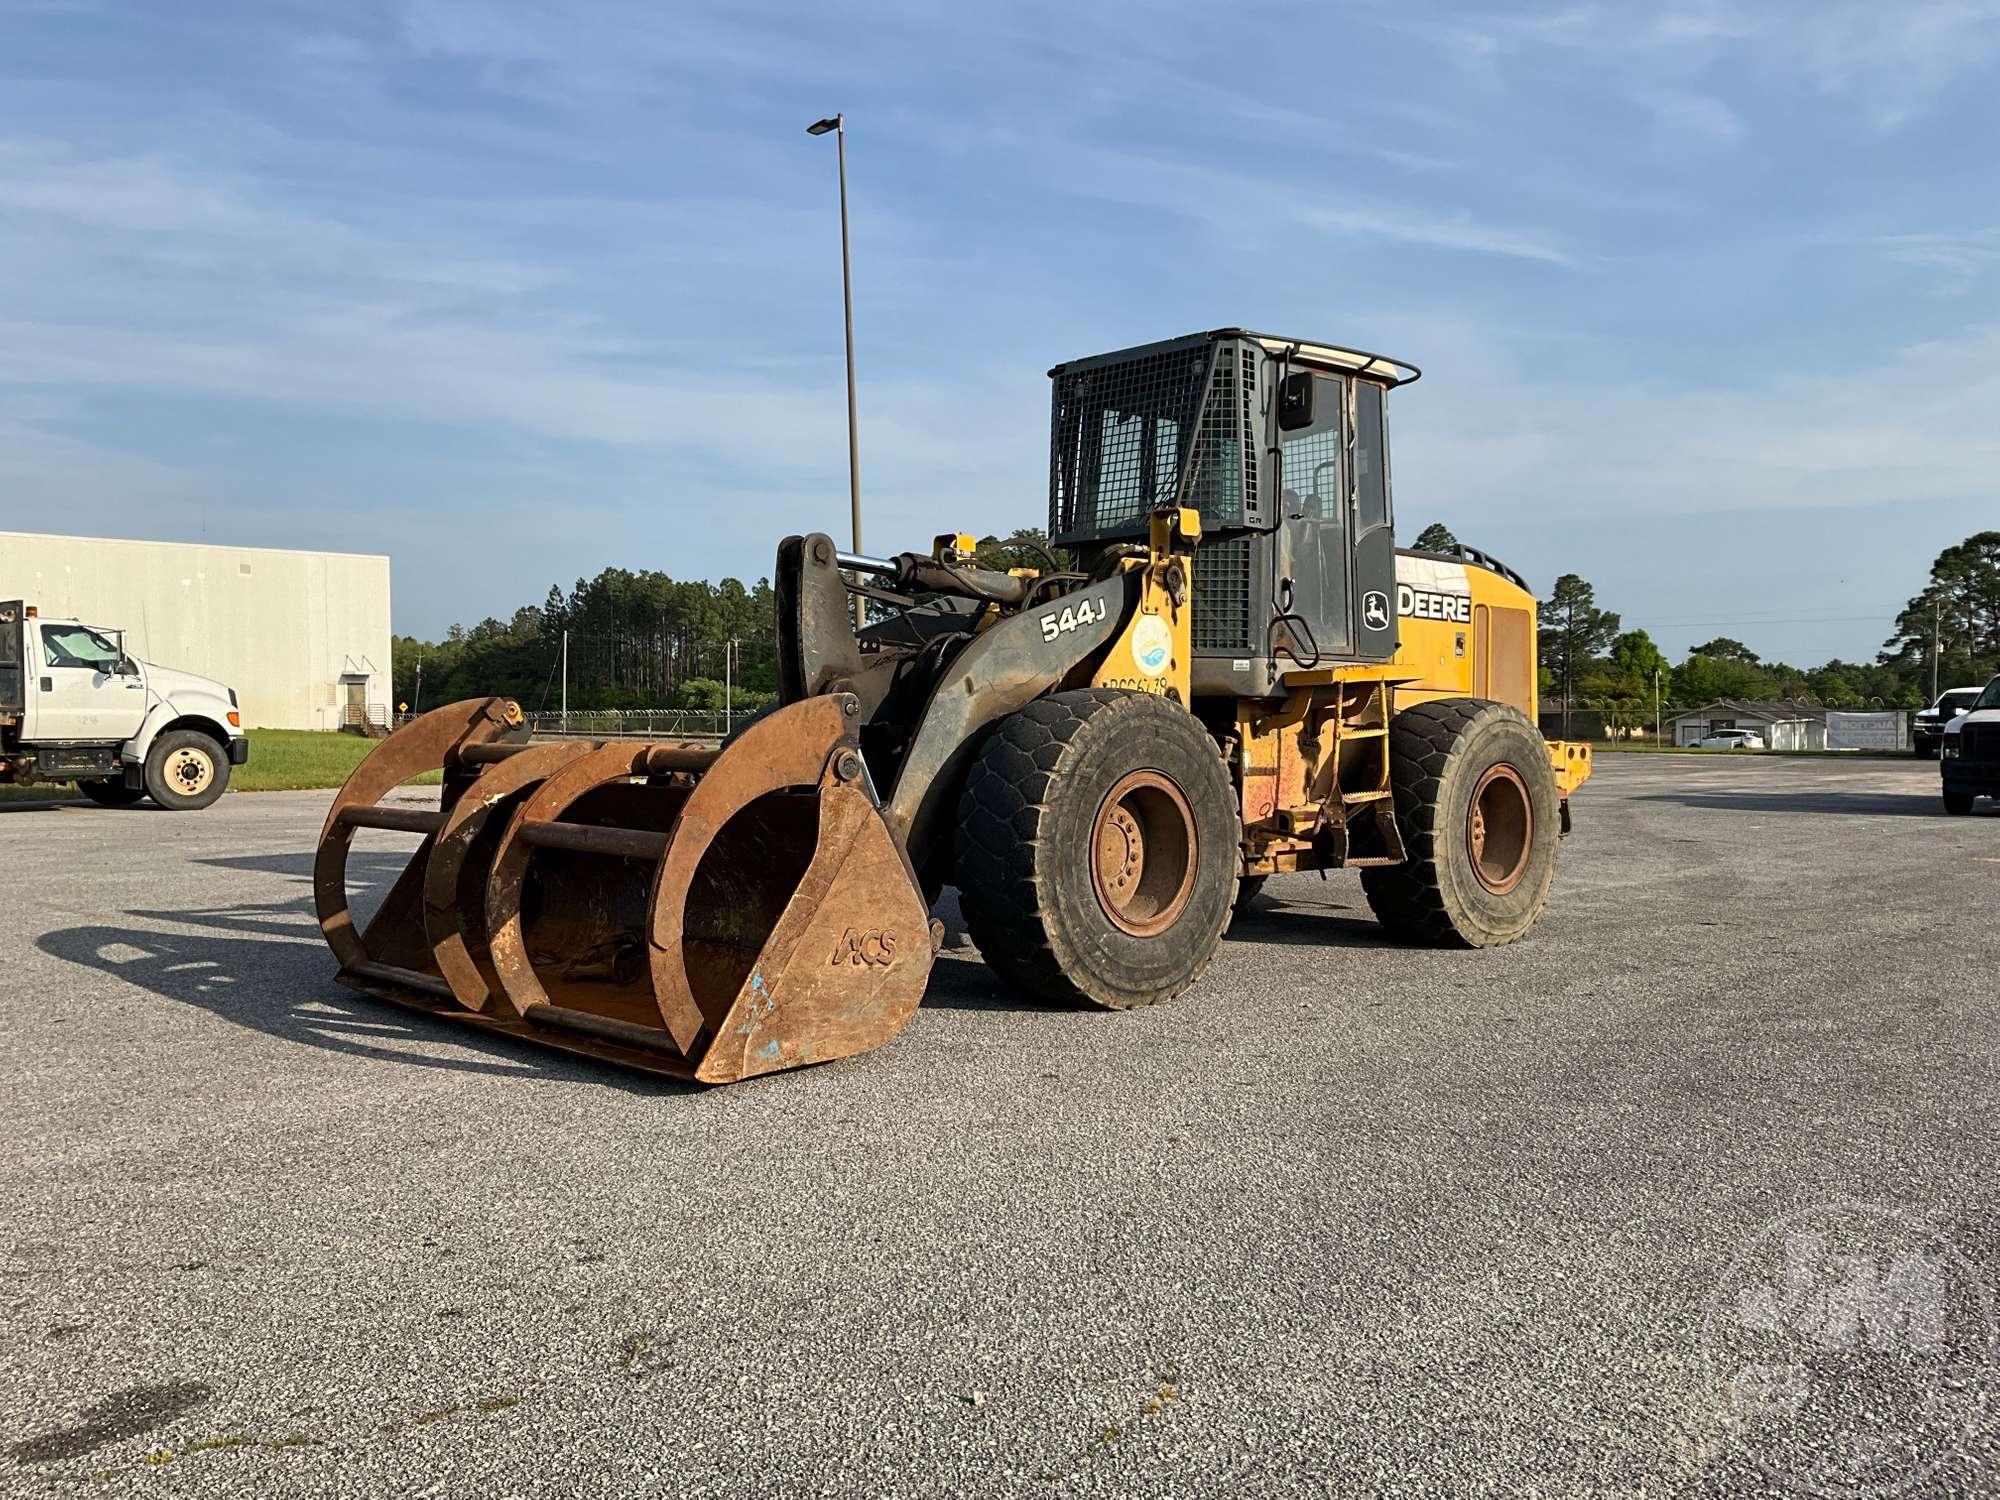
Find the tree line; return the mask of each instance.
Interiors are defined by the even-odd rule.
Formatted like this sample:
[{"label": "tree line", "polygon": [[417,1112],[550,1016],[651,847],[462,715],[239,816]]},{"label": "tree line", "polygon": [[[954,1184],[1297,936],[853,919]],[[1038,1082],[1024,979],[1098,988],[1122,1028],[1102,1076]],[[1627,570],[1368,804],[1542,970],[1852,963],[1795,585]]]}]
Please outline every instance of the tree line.
[{"label": "tree line", "polygon": [[[677,580],[662,571],[607,568],[590,580],[579,578],[567,593],[557,584],[540,604],[522,606],[506,621],[491,616],[469,627],[454,625],[436,642],[398,634],[393,640],[393,690],[398,707],[427,708],[462,698],[498,694],[513,697],[531,712],[554,711],[565,698],[571,711],[658,708],[721,709],[726,697],[737,710],[755,709],[776,700],[775,600],[770,580]],[[994,567],[1047,566],[1043,533],[1025,528],[979,542],[980,561]]]},{"label": "tree line", "polygon": [[[544,601],[468,627],[454,625],[438,642],[397,635],[393,641],[396,703],[418,708],[495,692],[512,696],[532,711],[553,710],[561,700],[565,676],[570,709],[679,708],[720,709],[727,693],[737,709],[753,709],[774,700],[777,687],[774,596],[769,580],[677,580],[662,571],[609,568],[567,590],[552,585]],[[1566,704],[1623,726],[1651,724],[1655,701],[1687,708],[1721,698],[1795,699],[1833,708],[1919,708],[1930,701],[1933,665],[1941,687],[1983,682],[2000,670],[2000,531],[1983,531],[1941,552],[1872,663],[1830,660],[1813,667],[1763,659],[1740,640],[1718,635],[1671,663],[1644,628],[1625,629],[1620,613],[1599,606],[1593,585],[1574,573],[1560,575],[1540,607],[1541,690],[1546,708]],[[993,567],[1048,566],[1047,538],[1035,528],[979,542],[980,562]],[[1416,537],[1418,549],[1451,552],[1459,545],[1447,527],[1435,523]]]},{"label": "tree line", "polygon": [[[1871,663],[1830,660],[1814,667],[1764,659],[1741,641],[1723,635],[1693,647],[1679,664],[1670,662],[1643,628],[1625,629],[1619,613],[1599,607],[1593,586],[1573,572],[1557,578],[1539,614],[1541,683],[1545,709],[1559,704],[1602,714],[1609,725],[1650,725],[1657,702],[1686,709],[1719,699],[1791,699],[1833,709],[1919,709],[1933,700],[1933,681],[1940,688],[1983,683],[2000,671],[2000,531],[1983,531],[1943,550],[1933,563],[1925,583],[1898,614],[1890,635]],[[1458,544],[1443,525],[1433,525],[1417,538],[1420,549],[1451,550]]]}]

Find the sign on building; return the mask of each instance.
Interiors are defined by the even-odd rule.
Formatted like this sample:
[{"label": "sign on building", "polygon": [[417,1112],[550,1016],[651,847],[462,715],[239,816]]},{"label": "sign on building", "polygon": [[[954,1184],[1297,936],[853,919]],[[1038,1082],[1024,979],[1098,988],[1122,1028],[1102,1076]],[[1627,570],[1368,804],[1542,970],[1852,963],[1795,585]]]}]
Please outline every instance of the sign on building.
[{"label": "sign on building", "polygon": [[1883,750],[1903,750],[1909,747],[1906,731],[1907,716],[1900,711],[1829,711],[1826,716],[1828,749]]}]

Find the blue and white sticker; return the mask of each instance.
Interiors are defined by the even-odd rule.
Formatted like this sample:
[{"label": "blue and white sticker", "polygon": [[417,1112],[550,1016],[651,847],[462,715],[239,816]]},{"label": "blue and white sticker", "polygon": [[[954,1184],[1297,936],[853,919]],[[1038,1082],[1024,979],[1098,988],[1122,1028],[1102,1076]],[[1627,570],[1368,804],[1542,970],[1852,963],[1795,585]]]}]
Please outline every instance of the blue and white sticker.
[{"label": "blue and white sticker", "polygon": [[1171,630],[1165,620],[1156,615],[1143,615],[1134,628],[1131,645],[1131,653],[1140,672],[1149,677],[1157,678],[1167,671],[1171,661],[1173,640]]}]

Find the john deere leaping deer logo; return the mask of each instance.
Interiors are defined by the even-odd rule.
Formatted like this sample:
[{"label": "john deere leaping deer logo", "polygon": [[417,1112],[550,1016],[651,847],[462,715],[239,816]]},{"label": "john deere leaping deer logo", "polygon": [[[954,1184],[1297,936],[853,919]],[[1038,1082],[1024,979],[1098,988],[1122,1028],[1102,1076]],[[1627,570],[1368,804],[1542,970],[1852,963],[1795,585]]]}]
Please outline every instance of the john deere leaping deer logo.
[{"label": "john deere leaping deer logo", "polygon": [[887,967],[893,962],[899,934],[887,929],[858,929],[849,927],[836,944],[830,962],[831,966],[849,965],[854,966]]},{"label": "john deere leaping deer logo", "polygon": [[1373,630],[1386,630],[1389,626],[1388,602],[1386,595],[1378,591],[1369,591],[1363,598],[1363,618],[1366,628]]}]

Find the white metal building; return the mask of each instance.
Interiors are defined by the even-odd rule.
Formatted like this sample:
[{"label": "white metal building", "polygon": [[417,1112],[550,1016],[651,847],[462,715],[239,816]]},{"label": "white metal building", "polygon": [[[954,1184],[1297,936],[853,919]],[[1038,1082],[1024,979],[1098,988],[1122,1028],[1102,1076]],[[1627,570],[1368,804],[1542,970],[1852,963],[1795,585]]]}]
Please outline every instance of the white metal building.
[{"label": "white metal building", "polygon": [[1754,730],[1761,735],[1768,750],[1811,750],[1827,748],[1826,712],[1821,706],[1789,700],[1745,700],[1723,699],[1706,704],[1670,719],[1675,745],[1690,746],[1709,734],[1726,729]]},{"label": "white metal building", "polygon": [[386,714],[391,697],[390,559],[385,556],[66,536],[0,531],[0,598],[20,598],[50,617],[76,617],[95,627],[124,631],[128,652],[141,659],[217,679],[238,692],[245,726],[333,730],[364,715]]}]

